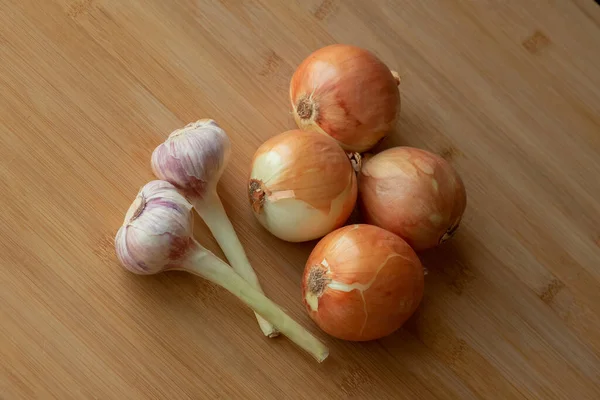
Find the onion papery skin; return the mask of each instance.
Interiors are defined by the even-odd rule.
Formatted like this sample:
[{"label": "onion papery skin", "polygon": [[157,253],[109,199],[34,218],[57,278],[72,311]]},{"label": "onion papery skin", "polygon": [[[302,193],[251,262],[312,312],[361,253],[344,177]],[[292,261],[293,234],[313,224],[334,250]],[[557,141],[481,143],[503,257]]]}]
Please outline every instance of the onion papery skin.
[{"label": "onion papery skin", "polygon": [[467,197],[464,183],[454,168],[443,158],[424,150],[408,147],[395,147],[384,151],[363,161],[359,179],[359,192],[362,215],[367,223],[377,225],[398,235],[408,242],[417,252],[432,248],[452,237],[458,228],[467,204]]},{"label": "onion papery skin", "polygon": [[398,87],[400,80],[397,73],[393,72],[378,58],[372,53],[362,48],[340,44],[336,44],[319,49],[310,55],[298,66],[290,82],[290,99],[295,121],[300,129],[314,131],[331,136],[347,151],[356,152],[363,152],[373,147],[394,129],[400,109],[401,103]]},{"label": "onion papery skin", "polygon": [[341,228],[327,235],[319,242],[310,255],[306,264],[302,281],[303,299],[309,315],[321,329],[330,335],[340,339],[352,341],[365,341],[378,339],[386,336],[397,330],[414,312],[422,300],[424,287],[424,270],[418,257],[406,242],[396,235],[373,225],[359,224]]},{"label": "onion papery skin", "polygon": [[335,141],[328,137],[314,132],[291,130],[271,138],[261,145],[254,155],[248,187],[248,195],[254,214],[260,223],[274,235],[283,240],[293,242],[301,242],[319,238],[343,225],[353,211],[357,197],[357,179],[348,156]]}]

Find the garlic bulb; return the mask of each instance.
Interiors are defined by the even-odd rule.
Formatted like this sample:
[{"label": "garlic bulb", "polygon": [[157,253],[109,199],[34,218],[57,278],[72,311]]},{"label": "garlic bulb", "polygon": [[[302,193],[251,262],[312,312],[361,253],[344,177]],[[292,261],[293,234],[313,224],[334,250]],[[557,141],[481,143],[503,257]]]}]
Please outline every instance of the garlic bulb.
[{"label": "garlic bulb", "polygon": [[273,234],[281,239],[292,242],[300,242],[316,239],[325,235],[343,224],[351,214],[357,198],[357,186],[356,177],[350,161],[343,149],[330,137],[314,132],[291,130],[271,138],[261,145],[253,157],[250,180],[248,186],[248,194],[255,215],[261,224]]},{"label": "garlic bulb", "polygon": [[211,190],[215,190],[218,182],[229,160],[231,149],[231,144],[227,135],[213,119],[202,119],[187,125],[183,128],[173,131],[164,143],[158,146],[153,152],[151,166],[156,176],[171,183],[181,190],[186,196],[193,199],[205,197]]},{"label": "garlic bulb", "polygon": [[[203,119],[176,130],[160,145],[153,151],[151,163],[153,171],[158,178],[172,183],[187,197],[213,234],[235,271],[256,289],[262,292],[257,276],[250,263],[217,193],[217,184],[229,160],[231,149],[230,139],[214,120]],[[264,334],[269,337],[276,337],[278,333],[276,328],[257,315],[259,325]]]},{"label": "garlic bulb", "polygon": [[151,181],[141,189],[126,215],[123,225],[119,230],[115,239],[115,245],[117,256],[124,268],[136,274],[152,274],[172,270],[183,270],[200,276],[226,289],[273,324],[279,326],[282,333],[321,362],[328,356],[328,349],[317,339],[288,316],[274,303],[244,280],[225,263],[208,250],[201,246],[192,236],[193,227],[192,206],[170,183],[163,181]]},{"label": "garlic bulb", "polygon": [[168,268],[182,259],[190,246],[192,230],[191,204],[177,192],[173,186],[165,181],[150,181],[139,192],[126,214],[123,225],[118,231],[115,242],[117,256],[124,267],[135,274],[154,274]]}]

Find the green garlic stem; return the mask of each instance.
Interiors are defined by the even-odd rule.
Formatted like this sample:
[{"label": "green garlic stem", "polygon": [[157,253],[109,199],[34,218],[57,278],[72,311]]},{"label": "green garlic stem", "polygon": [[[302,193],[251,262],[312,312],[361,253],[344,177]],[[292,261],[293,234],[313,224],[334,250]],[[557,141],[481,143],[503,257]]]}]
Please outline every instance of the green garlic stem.
[{"label": "green garlic stem", "polygon": [[[223,251],[226,257],[234,270],[255,289],[264,294],[256,274],[247,257],[244,249],[239,239],[218,195],[215,190],[209,190],[203,199],[198,199],[194,201],[194,206],[199,215],[205,222]],[[280,334],[275,326],[256,313],[257,320],[260,328],[265,336],[272,338],[276,337]]]},{"label": "green garlic stem", "polygon": [[196,243],[195,248],[182,264],[181,269],[202,277],[226,289],[267,320],[278,327],[281,332],[300,347],[312,355],[319,363],[327,358],[329,351],[327,347],[309,332],[286,314],[273,302],[253,287],[224,262],[212,253]]}]

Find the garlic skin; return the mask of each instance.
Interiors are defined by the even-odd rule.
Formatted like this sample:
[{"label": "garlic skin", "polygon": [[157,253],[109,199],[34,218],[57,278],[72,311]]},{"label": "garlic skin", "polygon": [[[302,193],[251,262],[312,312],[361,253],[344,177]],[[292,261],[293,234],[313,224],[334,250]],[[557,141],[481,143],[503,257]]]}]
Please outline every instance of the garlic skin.
[{"label": "garlic skin", "polygon": [[267,140],[256,152],[253,159],[248,189],[249,199],[256,218],[269,231],[280,239],[292,242],[301,242],[316,239],[325,235],[343,224],[351,214],[357,198],[357,181],[352,165],[346,153],[333,139],[319,133],[296,130],[290,130]]},{"label": "garlic skin", "polygon": [[201,119],[171,133],[165,142],[158,146],[153,152],[151,163],[154,174],[160,179],[170,182],[181,190],[186,196],[203,198],[208,191],[215,189],[218,182],[228,162],[231,152],[231,141],[223,130],[213,119]]},{"label": "garlic skin", "polygon": [[117,233],[115,240],[116,253],[119,260],[126,269],[134,273],[144,275],[153,274],[165,270],[182,259],[185,255],[190,246],[191,241],[193,218],[191,213],[192,205],[169,182],[154,180],[142,187],[127,212],[123,224]]}]

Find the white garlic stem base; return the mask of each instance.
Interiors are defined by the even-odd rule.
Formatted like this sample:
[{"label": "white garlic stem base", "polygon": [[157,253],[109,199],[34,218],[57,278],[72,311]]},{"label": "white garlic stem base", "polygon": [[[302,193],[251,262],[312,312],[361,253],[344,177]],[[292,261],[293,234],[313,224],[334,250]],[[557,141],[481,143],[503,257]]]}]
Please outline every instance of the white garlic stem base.
[{"label": "white garlic stem base", "polygon": [[[264,294],[256,274],[247,257],[244,249],[239,239],[218,195],[215,190],[209,190],[203,199],[198,199],[193,202],[194,207],[200,216],[205,222],[221,248],[233,269],[255,289]],[[279,335],[277,328],[256,313],[257,320],[260,328],[266,337],[273,338]]]},{"label": "white garlic stem base", "polygon": [[205,249],[196,242],[190,254],[178,269],[182,269],[186,271],[202,277],[226,289],[267,320],[279,328],[280,332],[314,357],[320,363],[327,358],[329,351],[327,347],[309,332],[286,314],[273,302],[253,287],[224,262],[211,252]]}]

